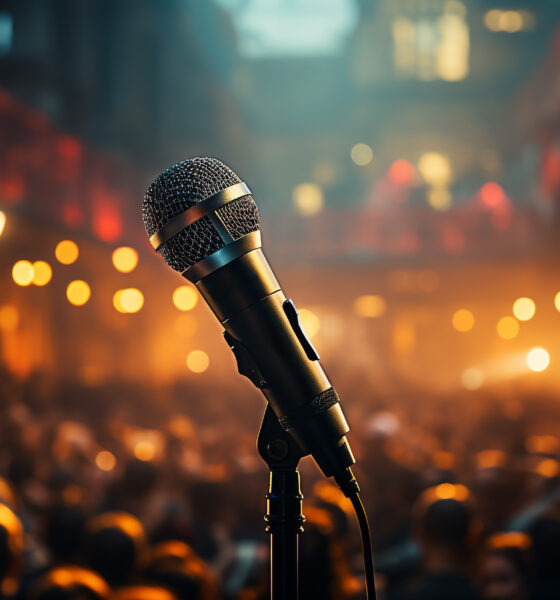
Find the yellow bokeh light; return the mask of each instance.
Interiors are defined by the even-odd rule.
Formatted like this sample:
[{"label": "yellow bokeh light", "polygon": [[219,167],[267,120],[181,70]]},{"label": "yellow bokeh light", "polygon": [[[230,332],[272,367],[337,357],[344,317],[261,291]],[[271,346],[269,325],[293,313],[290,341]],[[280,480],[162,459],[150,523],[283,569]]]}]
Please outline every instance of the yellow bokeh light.
[{"label": "yellow bokeh light", "polygon": [[4,230],[6,224],[7,218],[6,213],[0,210],[0,236],[1,236]]},{"label": "yellow bokeh light", "polygon": [[28,286],[32,283],[34,272],[33,266],[31,262],[27,260],[20,260],[15,263],[12,269],[12,276],[15,283],[20,286]]},{"label": "yellow bokeh light", "polygon": [[527,353],[526,360],[527,365],[529,369],[535,372],[541,372],[547,369],[550,363],[550,358],[549,354],[545,348],[539,347],[534,347]]},{"label": "yellow bokeh light", "polygon": [[480,369],[472,367],[474,368],[469,368],[464,371],[461,376],[461,383],[465,389],[472,391],[479,389],[483,384],[485,379],[484,374]]},{"label": "yellow bokeh light", "polygon": [[0,329],[4,331],[9,332],[15,331],[19,323],[19,313],[17,307],[13,305],[7,304],[0,307]]},{"label": "yellow bokeh light", "polygon": [[560,310],[560,292],[559,292],[555,295],[554,302],[555,307],[559,312]]},{"label": "yellow bokeh light", "polygon": [[323,207],[324,201],[322,189],[317,184],[311,183],[302,183],[294,187],[292,195],[292,199],[295,206],[299,213],[304,216],[311,216],[320,212]]},{"label": "yellow bokeh light", "polygon": [[68,265],[73,263],[77,260],[79,253],[78,247],[74,241],[68,240],[63,240],[56,245],[55,252],[55,256],[58,261],[63,264]]},{"label": "yellow bokeh light", "polygon": [[192,286],[184,285],[177,288],[173,293],[173,303],[175,307],[182,311],[188,311],[192,309],[196,306],[198,299],[198,293]]},{"label": "yellow bokeh light", "polygon": [[519,332],[519,325],[518,321],[514,318],[510,316],[505,316],[500,319],[497,324],[497,332],[500,337],[507,340],[515,338]]},{"label": "yellow bokeh light", "polygon": [[319,319],[315,313],[308,309],[303,308],[298,310],[300,322],[303,329],[307,334],[311,338],[315,336],[318,332],[320,328],[320,323]]},{"label": "yellow bokeh light", "polygon": [[498,23],[500,30],[505,31],[509,33],[514,33],[520,31],[523,27],[523,17],[519,12],[511,10],[507,10],[509,11],[504,11],[500,14],[498,19]]},{"label": "yellow bokeh light", "polygon": [[497,9],[493,9],[486,12],[484,16],[484,23],[487,28],[492,31],[500,31],[501,27],[500,22],[500,18],[503,11]]},{"label": "yellow bokeh light", "polygon": [[32,283],[37,286],[43,286],[47,285],[50,281],[52,277],[52,269],[48,263],[44,261],[37,261],[33,263],[33,276]]},{"label": "yellow bokeh light", "polygon": [[382,316],[386,312],[387,304],[384,298],[379,295],[363,295],[356,298],[354,302],[354,310],[356,314],[362,317],[375,318]]},{"label": "yellow bokeh light", "polygon": [[100,470],[106,471],[110,471],[114,469],[116,465],[116,459],[113,453],[105,450],[97,453],[95,458],[95,462],[97,466]]},{"label": "yellow bokeh light", "polygon": [[468,332],[473,328],[475,320],[472,312],[466,309],[459,309],[453,314],[452,321],[453,326],[457,331],[462,332]]},{"label": "yellow bokeh light", "polygon": [[187,355],[186,362],[187,366],[192,372],[197,373],[201,373],[207,370],[209,366],[209,358],[205,351],[199,350],[193,350]]},{"label": "yellow bokeh light", "polygon": [[452,180],[452,172],[450,163],[448,157],[440,153],[434,152],[428,152],[421,155],[418,162],[418,169],[426,183],[435,187],[446,187]]},{"label": "yellow bokeh light", "polygon": [[128,273],[134,270],[138,263],[138,253],[134,248],[128,247],[119,247],[114,250],[112,254],[112,263],[116,270],[122,273]]},{"label": "yellow bokeh light", "polygon": [[518,320],[523,321],[527,321],[531,319],[534,315],[536,310],[535,302],[531,299],[526,297],[523,297],[516,300],[513,305],[513,313]]},{"label": "yellow bokeh light", "polygon": [[357,165],[362,166],[366,166],[372,161],[373,157],[373,152],[370,146],[364,143],[358,143],[352,147],[351,152],[351,158],[353,162]]},{"label": "yellow bokeh light", "polygon": [[67,287],[66,293],[68,301],[72,304],[76,306],[81,306],[87,303],[91,295],[91,290],[89,285],[85,281],[79,280],[73,280]]},{"label": "yellow bokeh light", "polygon": [[155,457],[156,449],[153,443],[147,440],[143,440],[137,442],[134,447],[134,454],[137,459],[145,462],[150,461]]},{"label": "yellow bokeh light", "polygon": [[427,200],[429,205],[436,210],[441,211],[447,210],[451,206],[452,202],[452,197],[451,193],[448,188],[444,187],[431,187],[426,191]]},{"label": "yellow bokeh light", "polygon": [[113,304],[116,309],[117,310],[122,313],[136,313],[141,309],[144,303],[144,297],[141,291],[136,288],[125,288],[127,289],[118,290],[113,296]]}]

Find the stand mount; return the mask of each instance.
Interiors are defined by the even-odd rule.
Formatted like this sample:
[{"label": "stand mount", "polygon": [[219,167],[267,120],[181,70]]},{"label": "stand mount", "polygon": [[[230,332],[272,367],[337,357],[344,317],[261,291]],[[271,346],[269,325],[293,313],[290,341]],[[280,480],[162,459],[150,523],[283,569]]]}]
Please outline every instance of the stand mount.
[{"label": "stand mount", "polygon": [[271,600],[298,600],[298,549],[299,535],[303,530],[304,517],[302,513],[302,496],[300,486],[300,475],[296,468],[303,455],[302,451],[293,438],[282,429],[272,409],[267,405],[257,440],[257,450],[270,469],[269,491],[266,496],[267,501],[266,530],[270,535],[270,584]]}]

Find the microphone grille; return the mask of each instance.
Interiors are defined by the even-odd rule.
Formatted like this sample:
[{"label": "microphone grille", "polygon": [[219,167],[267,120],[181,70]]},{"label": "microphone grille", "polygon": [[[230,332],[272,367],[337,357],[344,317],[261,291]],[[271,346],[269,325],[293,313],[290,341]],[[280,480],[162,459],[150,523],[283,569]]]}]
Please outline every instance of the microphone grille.
[{"label": "microphone grille", "polygon": [[[142,215],[147,234],[151,236],[179,214],[209,197],[241,181],[232,170],[217,159],[204,157],[186,160],[171,167],[159,175],[148,188],[142,206]],[[226,245],[209,216],[205,216],[185,228],[162,245],[158,250],[166,262],[174,269],[181,272],[207,256],[221,249]],[[248,194],[225,205],[216,211],[232,238],[236,240],[251,232],[259,230],[259,212],[252,195]]]}]

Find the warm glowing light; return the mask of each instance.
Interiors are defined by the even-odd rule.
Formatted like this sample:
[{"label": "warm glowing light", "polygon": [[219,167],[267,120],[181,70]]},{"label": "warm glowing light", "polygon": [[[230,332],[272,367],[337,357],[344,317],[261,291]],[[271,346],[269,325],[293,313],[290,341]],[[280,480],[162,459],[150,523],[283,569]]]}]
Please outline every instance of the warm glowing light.
[{"label": "warm glowing light", "polygon": [[554,302],[555,307],[559,312],[560,310],[560,292],[559,292],[555,295]]},{"label": "warm glowing light", "polygon": [[317,184],[311,183],[302,183],[294,187],[292,195],[292,199],[295,206],[299,213],[304,216],[311,216],[320,212],[323,207],[324,201],[322,189]]},{"label": "warm glowing light", "polygon": [[452,321],[453,326],[457,331],[462,332],[468,332],[473,328],[475,320],[472,312],[466,309],[459,309],[453,314]]},{"label": "warm glowing light", "polygon": [[76,306],[81,306],[87,303],[91,295],[91,290],[89,285],[85,281],[79,280],[73,280],[67,287],[66,293],[68,301],[72,304]]},{"label": "warm glowing light", "polygon": [[0,307],[0,329],[7,332],[11,332],[15,330],[19,323],[19,313],[17,307],[13,305],[8,304]]},{"label": "warm glowing light", "polygon": [[534,315],[536,310],[535,302],[531,299],[526,297],[523,297],[516,300],[513,305],[513,312],[516,318],[521,321],[527,321],[531,319]]},{"label": "warm glowing light", "polygon": [[421,155],[418,162],[418,169],[426,183],[435,187],[445,187],[452,181],[452,172],[450,163],[448,157],[440,153],[434,152],[428,152]]},{"label": "warm glowing light", "polygon": [[538,473],[547,478],[552,478],[557,476],[560,471],[560,467],[558,461],[554,459],[549,458],[542,461],[538,464],[536,469]]},{"label": "warm glowing light", "polygon": [[136,313],[141,309],[144,303],[144,297],[141,291],[135,288],[125,288],[127,289],[118,290],[113,297],[113,305],[120,313]]},{"label": "warm glowing light", "polygon": [[310,338],[314,337],[318,332],[320,328],[320,322],[318,317],[312,311],[308,309],[303,308],[299,310],[299,317],[301,325],[304,330]]},{"label": "warm glowing light", "polygon": [[484,374],[480,369],[476,368],[469,368],[462,372],[461,379],[461,383],[465,389],[472,391],[479,389],[483,384],[485,379]]},{"label": "warm glowing light", "polygon": [[147,440],[141,440],[136,443],[134,447],[134,454],[137,459],[145,462],[150,461],[154,458],[156,451],[154,444]]},{"label": "warm glowing light", "polygon": [[494,9],[487,12],[484,17],[484,24],[490,31],[499,32],[515,33],[524,30],[531,29],[535,23],[535,18],[532,12],[524,10],[520,11]]},{"label": "warm glowing light", "polygon": [[504,200],[505,196],[504,192],[502,188],[498,183],[492,182],[488,182],[481,187],[480,192],[480,196],[483,202],[489,207],[493,207],[497,206]]},{"label": "warm glowing light", "polygon": [[526,360],[527,365],[529,369],[535,372],[541,372],[547,369],[550,363],[550,357],[548,351],[541,347],[534,347],[527,353]]},{"label": "warm glowing light", "polygon": [[516,11],[509,10],[507,11],[503,11],[499,18],[498,22],[501,30],[510,33],[514,33],[520,31],[523,27],[523,19],[521,14]]},{"label": "warm glowing light", "polygon": [[58,261],[63,264],[68,265],[73,263],[77,260],[79,253],[78,247],[73,241],[67,240],[63,240],[56,245],[55,252],[55,256]]},{"label": "warm glowing light", "polygon": [[364,143],[358,143],[352,147],[351,152],[351,158],[354,163],[360,166],[366,166],[372,161],[373,157],[373,152],[370,146]]},{"label": "warm glowing light", "polygon": [[478,452],[477,457],[477,464],[480,469],[499,468],[505,465],[508,458],[507,454],[503,451],[498,449],[486,449]]},{"label": "warm glowing light", "polygon": [[205,351],[199,350],[192,350],[188,355],[186,361],[187,366],[192,372],[197,373],[201,373],[207,370],[209,366],[209,358]]},{"label": "warm glowing light", "polygon": [[128,247],[119,247],[114,250],[112,254],[112,262],[116,270],[122,273],[128,273],[134,270],[138,263],[138,253],[134,248]]},{"label": "warm glowing light", "polygon": [[451,206],[452,202],[452,197],[451,193],[448,188],[444,187],[432,187],[427,190],[427,200],[429,205],[436,210],[441,211],[447,210]]},{"label": "warm glowing light", "polygon": [[0,210],[0,236],[1,236],[4,230],[6,224],[7,218],[6,213]]},{"label": "warm glowing light", "polygon": [[188,311],[192,309],[196,306],[198,299],[198,294],[194,288],[188,285],[184,285],[177,288],[173,293],[173,303],[175,307],[182,311]]},{"label": "warm glowing light", "polygon": [[404,159],[398,159],[392,163],[388,171],[388,177],[396,183],[403,184],[411,184],[415,176],[415,168],[410,162]]},{"label": "warm glowing light", "polygon": [[52,277],[52,269],[48,263],[44,261],[37,261],[33,263],[33,276],[32,283],[37,286],[43,286],[47,285],[50,281]]},{"label": "warm glowing light", "polygon": [[[440,36],[440,42],[436,50],[436,71],[439,78],[445,81],[459,81],[465,79],[469,72],[470,38],[468,25],[464,17],[464,7],[463,3],[446,2],[446,13],[438,19],[438,28]],[[463,6],[463,11],[457,10],[452,12],[448,11],[448,7],[453,4]]]},{"label": "warm glowing light", "polygon": [[100,470],[107,471],[113,470],[116,465],[116,459],[113,453],[105,450],[97,453],[95,458],[95,462],[97,466]]},{"label": "warm glowing light", "polygon": [[386,312],[387,304],[384,298],[379,295],[363,295],[356,298],[354,302],[354,310],[356,314],[362,317],[375,318],[382,316]]},{"label": "warm glowing light", "polygon": [[560,441],[556,436],[548,434],[543,435],[533,435],[528,437],[525,444],[526,449],[529,453],[540,454],[556,454],[560,447]]},{"label": "warm glowing light", "polygon": [[518,321],[514,318],[510,316],[505,316],[500,319],[497,324],[497,332],[500,337],[507,340],[515,338],[519,332],[519,325]]},{"label": "warm glowing light", "polygon": [[12,269],[12,276],[15,283],[20,286],[29,286],[32,282],[34,274],[33,266],[31,262],[26,260],[20,260],[15,263]]},{"label": "warm glowing light", "polygon": [[484,17],[484,23],[487,28],[492,31],[499,31],[501,27],[500,26],[500,17],[503,11],[496,9],[491,10],[487,11]]}]

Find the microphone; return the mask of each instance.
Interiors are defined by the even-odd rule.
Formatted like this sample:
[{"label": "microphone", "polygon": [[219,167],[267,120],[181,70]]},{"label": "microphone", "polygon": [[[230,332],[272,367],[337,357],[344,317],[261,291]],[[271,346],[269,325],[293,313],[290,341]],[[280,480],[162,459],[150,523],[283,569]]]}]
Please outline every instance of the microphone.
[{"label": "microphone", "polygon": [[355,461],[346,436],[349,431],[337,394],[319,363],[319,356],[302,327],[294,303],[286,297],[262,251],[258,209],[247,185],[228,167],[215,158],[193,158],[176,164],[159,175],[148,188],[142,206],[143,221],[151,244],[169,266],[194,283],[224,328],[224,336],[237,360],[239,372],[247,377],[262,391],[283,429],[295,439],[305,455],[310,453],[326,477],[333,476],[347,496],[360,491],[350,467]]}]

